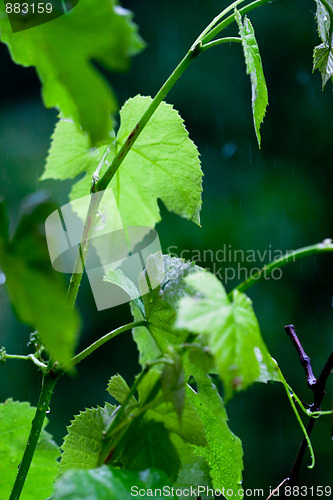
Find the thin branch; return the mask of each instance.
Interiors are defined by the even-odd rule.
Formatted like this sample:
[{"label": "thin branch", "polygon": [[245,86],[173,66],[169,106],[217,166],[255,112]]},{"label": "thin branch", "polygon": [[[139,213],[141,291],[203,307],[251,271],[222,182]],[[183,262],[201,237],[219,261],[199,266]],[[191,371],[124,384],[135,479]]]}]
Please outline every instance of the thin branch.
[{"label": "thin branch", "polygon": [[127,324],[112,331],[108,333],[102,337],[71,359],[71,367],[76,365],[104,344],[118,335],[129,330],[136,327],[143,326],[147,326],[147,322],[144,320],[142,321],[134,322]]},{"label": "thin branch", "polygon": [[249,288],[253,285],[258,281],[262,279],[268,279],[268,276],[272,273],[275,268],[280,268],[289,263],[294,262],[299,259],[321,253],[329,252],[333,252],[333,244],[331,239],[327,238],[320,243],[295,250],[287,252],[286,254],[276,259],[252,275],[246,280],[233,289],[228,295],[230,297],[235,289],[236,290],[243,292]]},{"label": "thin branch", "polygon": [[29,436],[21,463],[19,467],[15,482],[12,491],[8,500],[18,500],[21,494],[38,442],[50,401],[54,388],[58,379],[62,373],[55,374],[53,370],[43,375],[42,387],[35,415],[32,424]]},{"label": "thin branch", "polygon": [[[235,15],[233,12],[229,17],[225,19],[208,32],[202,39],[202,43],[206,43],[210,41],[218,34],[228,26],[235,20]],[[251,11],[268,3],[272,2],[272,0],[256,0],[252,2],[239,10],[239,12],[242,16]]]},{"label": "thin branch", "polygon": [[307,384],[310,389],[314,390],[317,380],[314,375],[312,369],[310,357],[306,355],[306,354],[296,334],[294,325],[288,325],[284,327],[286,333],[291,339],[296,349],[300,359],[300,362],[305,371],[307,379]]},{"label": "thin branch", "polygon": [[221,44],[228,43],[242,43],[242,39],[239,37],[223,37],[225,38],[220,38],[213,41],[205,44],[201,46],[201,50],[202,52],[210,48],[217,46]]},{"label": "thin branch", "polygon": [[[305,371],[309,388],[314,392],[314,401],[309,410],[314,413],[320,412],[321,404],[325,394],[326,383],[329,376],[333,371],[333,352],[331,353],[317,380],[313,373],[310,359],[306,354],[297,336],[293,325],[289,325],[285,327],[286,333],[291,339],[298,353],[302,365]],[[306,430],[306,437],[303,438],[289,476],[282,481],[279,485],[270,495],[267,499],[268,500],[279,490],[281,486],[294,486],[297,482],[300,469],[303,458],[308,445],[308,439],[312,432],[316,419],[317,418],[310,418]],[[287,498],[284,488],[278,498]]]}]

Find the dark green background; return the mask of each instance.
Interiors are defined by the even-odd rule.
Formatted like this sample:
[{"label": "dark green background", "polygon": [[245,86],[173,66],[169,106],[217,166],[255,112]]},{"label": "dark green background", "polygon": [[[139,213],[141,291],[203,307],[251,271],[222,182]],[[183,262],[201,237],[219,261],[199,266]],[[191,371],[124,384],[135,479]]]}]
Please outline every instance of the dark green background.
[{"label": "dark green background", "polygon": [[[314,18],[316,2],[308,0],[279,0],[249,14],[254,25],[261,52],[269,94],[269,105],[262,129],[262,149],[258,151],[251,117],[251,90],[240,45],[223,45],[203,54],[187,71],[167,98],[181,114],[192,138],[199,148],[204,174],[201,228],[170,213],[160,203],[163,219],[158,228],[164,252],[171,246],[174,253],[224,249],[265,251],[269,249],[283,251],[316,243],[332,235],[332,126],[333,98],[331,81],[322,93],[319,71],[312,75],[312,50],[319,42]],[[298,262],[283,269],[283,279],[262,281],[249,291],[265,341],[289,382],[303,400],[311,402],[311,396],[295,351],[282,326],[293,322],[318,375],[333,346],[332,293],[332,254]],[[20,203],[27,194],[46,187],[59,205],[67,201],[70,183],[39,182],[57,112],[44,109],[40,97],[40,84],[33,70],[15,66],[11,61],[6,47],[1,45],[0,144],[0,192],[6,199],[14,225]],[[163,2],[126,0],[122,5],[133,10],[142,36],[148,44],[146,50],[133,60],[131,71],[124,75],[107,75],[116,91],[120,105],[130,96],[154,94],[201,31],[228,2],[217,0],[170,0]],[[237,396],[227,405],[231,428],[243,441],[245,457],[244,487],[249,488],[266,488],[276,485],[287,475],[296,454],[302,434],[280,384],[257,385]],[[73,415],[86,407],[102,404],[108,396],[105,389],[108,378],[119,371],[130,384],[137,369],[137,350],[128,332],[79,365],[76,378],[64,377],[57,386],[51,407],[49,428],[59,444]],[[81,347],[86,346],[101,335],[131,319],[127,305],[103,312],[96,311],[88,283],[84,278],[78,301],[85,327],[81,337]],[[305,469],[310,460],[307,454],[300,480],[303,485],[327,485],[332,482],[333,450],[331,435],[332,418],[328,416],[316,423],[312,439],[317,461],[314,471]],[[0,368],[0,401],[10,397],[37,403],[40,379],[34,368],[25,362],[11,361]],[[29,328],[20,324],[12,313],[3,285],[0,289],[0,341],[10,353],[26,353]],[[329,380],[325,408],[332,407],[332,380]],[[237,262],[215,264],[236,268]],[[236,35],[236,27],[229,27],[228,35]],[[236,281],[225,284],[229,291]],[[211,262],[200,262],[213,270]],[[259,260],[249,266],[260,267]]]}]

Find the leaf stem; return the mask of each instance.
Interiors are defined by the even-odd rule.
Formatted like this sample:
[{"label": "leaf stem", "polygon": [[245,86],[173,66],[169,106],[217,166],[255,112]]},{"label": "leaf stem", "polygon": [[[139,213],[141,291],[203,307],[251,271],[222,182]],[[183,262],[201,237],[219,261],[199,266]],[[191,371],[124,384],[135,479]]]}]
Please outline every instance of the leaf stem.
[{"label": "leaf stem", "polygon": [[230,298],[234,290],[239,290],[237,291],[243,292],[260,280],[267,277],[275,268],[279,268],[291,262],[294,262],[299,259],[313,255],[325,252],[333,252],[333,244],[331,239],[327,239],[320,243],[305,247],[292,251],[287,252],[286,254],[265,266],[260,270],[255,273],[246,280],[233,289],[228,295]]},{"label": "leaf stem", "polygon": [[231,4],[213,19],[212,21],[204,30],[199,36],[196,40],[193,45],[195,45],[201,41],[202,42],[208,33],[211,32],[214,27],[225,15],[239,5],[239,4],[244,2],[246,0],[237,0]]},{"label": "leaf stem", "polygon": [[144,320],[141,321],[133,322],[120,327],[108,333],[99,339],[74,357],[72,358],[71,363],[72,367],[76,365],[104,344],[118,335],[129,330],[136,327],[143,326],[147,326],[147,322]]},{"label": "leaf stem", "polygon": [[89,240],[92,233],[99,205],[103,195],[103,193],[97,193],[97,192],[90,197],[90,202],[87,215],[85,221],[82,237],[76,259],[67,294],[68,305],[73,309],[77,296],[79,288],[82,278],[82,274],[84,269],[89,247]]},{"label": "leaf stem", "polygon": [[239,37],[223,37],[225,38],[220,38],[211,42],[205,43],[207,44],[202,45],[201,50],[202,51],[204,51],[208,49],[224,43],[233,43],[231,42],[238,43],[242,43],[242,39]]},{"label": "leaf stem", "polygon": [[61,376],[62,372],[56,373],[52,370],[43,375],[42,386],[37,407],[24,453],[16,478],[13,488],[10,495],[9,500],[18,500],[21,494],[38,442],[43,425],[47,410],[48,410],[51,397],[58,378]]},{"label": "leaf stem", "polygon": [[42,362],[36,358],[33,354],[25,355],[15,355],[7,354],[7,353],[3,355],[4,359],[9,359],[26,360],[31,361],[39,368],[43,371],[47,368],[47,365]]},{"label": "leaf stem", "polygon": [[101,178],[96,184],[95,191],[101,191],[105,190],[121,164],[137,139],[160,104],[180,77],[190,64],[200,53],[200,42],[191,48],[166,81],[156,95],[151,103],[134,128],[127,138],[125,142],[114,158],[110,166]]},{"label": "leaf stem", "polygon": [[[235,15],[234,13],[222,21],[207,33],[202,39],[202,43],[205,44],[210,41],[223,30],[232,23],[235,19]],[[255,9],[275,0],[255,0],[255,1],[240,9],[239,8],[239,12],[242,16]],[[232,4],[232,8],[237,6],[238,2],[235,2],[235,4]],[[232,9],[228,9],[228,11]]]}]

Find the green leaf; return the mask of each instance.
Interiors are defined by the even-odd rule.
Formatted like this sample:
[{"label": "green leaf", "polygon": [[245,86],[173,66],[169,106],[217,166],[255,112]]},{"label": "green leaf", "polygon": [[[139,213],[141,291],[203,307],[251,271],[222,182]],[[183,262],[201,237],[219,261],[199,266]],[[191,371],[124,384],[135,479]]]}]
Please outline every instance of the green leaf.
[{"label": "green leaf", "polygon": [[[111,378],[108,384],[107,389],[110,395],[116,399],[120,404],[124,404],[128,396],[130,389],[126,382],[119,373]],[[136,406],[138,401],[132,395],[128,403]]]},{"label": "green leaf", "polygon": [[73,355],[79,326],[79,321],[77,313],[69,309],[66,298],[66,283],[63,275],[54,271],[52,268],[45,237],[45,221],[48,216],[56,207],[48,201],[47,196],[42,192],[37,192],[26,199],[21,211],[21,217],[11,241],[4,246],[5,250],[0,253],[0,265],[6,277],[6,284],[12,304],[20,320],[30,325],[39,332],[42,341],[54,360],[63,364],[65,368],[70,367],[69,362]]},{"label": "green leaf", "polygon": [[[321,39],[324,44],[331,45],[332,40],[329,40],[331,25],[331,17],[324,3],[319,0],[315,0],[317,5],[316,16],[317,23],[318,33]],[[326,2],[333,12],[333,0],[326,0]]]},{"label": "green leaf", "polygon": [[[151,408],[147,409],[145,414],[147,419],[164,423],[165,428],[170,432],[177,434],[186,442],[202,446],[206,445],[205,431],[196,410],[186,396],[188,389],[184,387],[184,391],[182,403],[182,414],[179,418],[179,412],[172,401],[165,399],[166,394],[163,389],[163,369],[162,374],[152,369],[144,378],[139,387],[139,399],[140,403],[144,402],[150,393],[151,389],[160,377],[162,392],[158,392],[155,396],[155,404],[151,403]],[[177,392],[177,387],[169,387],[169,395],[173,392]],[[164,396],[163,400],[160,395]]]},{"label": "green leaf", "polygon": [[137,29],[131,20],[132,16],[130,12],[121,8],[116,0],[99,0],[97,5],[95,0],[85,0],[79,2],[69,13],[42,25],[26,30],[13,33],[3,5],[0,14],[0,28],[2,41],[8,45],[13,61],[26,67],[34,66],[43,85],[43,96],[46,107],[58,107],[66,117],[72,117],[76,124],[87,132],[93,144],[110,139],[111,125],[110,113],[116,113],[117,107],[115,97],[103,76],[93,63],[95,61],[111,71],[122,71],[127,69],[130,57],[143,49],[143,43],[137,33]]},{"label": "green leaf", "polygon": [[[174,324],[179,300],[190,291],[188,286],[183,279],[187,275],[194,272],[199,269],[193,262],[186,262],[182,259],[171,257],[165,254],[163,266],[165,274],[161,285],[148,294],[143,297],[144,306],[148,323],[148,328],[134,328],[133,334],[140,353],[140,363],[143,367],[147,363],[155,359],[162,352],[166,352],[169,346],[178,346],[184,342],[188,335],[188,331],[180,331],[174,328]],[[135,320],[139,320],[143,316],[138,312],[133,309]]]},{"label": "green leaf", "polygon": [[241,498],[238,494],[241,484],[243,466],[243,462],[242,458],[243,454],[241,442],[230,430],[227,423],[227,416],[222,400],[219,395],[209,376],[205,374],[192,365],[188,363],[188,374],[192,374],[196,380],[198,388],[198,392],[191,390],[189,392],[189,400],[196,409],[205,429],[208,445],[205,447],[195,447],[196,455],[205,459],[210,467],[210,475],[215,489],[233,490],[233,495],[223,494],[227,499],[232,498]]},{"label": "green leaf", "polygon": [[225,388],[225,396],[228,400],[235,391],[243,390],[257,380],[267,382],[267,380],[277,380],[276,365],[272,360],[262,339],[258,323],[250,300],[247,296],[236,291],[233,296],[233,302],[229,301],[223,286],[215,276],[207,272],[199,272],[184,279],[191,286],[197,289],[204,297],[184,297],[180,301],[176,324],[178,328],[182,329],[186,328],[195,333],[203,334],[209,346]]},{"label": "green leaf", "polygon": [[114,270],[109,270],[104,278],[104,281],[114,284],[123,289],[134,301],[140,310],[143,315],[144,313],[144,308],[142,300],[139,298],[139,294],[138,290],[135,285],[124,273],[119,267],[118,269]]},{"label": "green leaf", "polygon": [[166,401],[171,401],[176,412],[179,420],[182,421],[182,416],[184,407],[185,393],[185,385],[184,372],[181,358],[173,348],[170,348],[168,353],[169,355],[167,359],[169,361],[164,364],[161,376],[161,383],[162,391]]},{"label": "green leaf", "polygon": [[[181,216],[199,223],[199,213],[201,205],[202,175],[197,148],[190,139],[179,114],[172,106],[162,102],[120,167],[110,184],[113,191],[124,226],[144,226],[153,227],[161,219],[157,200],[161,199],[169,210]],[[74,124],[61,119],[56,127],[44,174],[41,179],[62,179],[73,178],[82,173],[86,173],[85,177],[74,185],[71,195],[72,200],[89,194],[93,174],[105,149],[90,151],[88,138],[83,135]],[[123,143],[153,99],[149,97],[138,96],[127,101],[120,112],[121,124],[117,137],[106,160],[111,162],[115,152]]]},{"label": "green leaf", "polygon": [[[212,481],[210,475],[210,467],[205,459],[197,455],[193,446],[185,442],[177,435],[172,435],[172,440],[174,443],[181,461],[181,468],[174,486],[176,488],[180,488],[184,489],[191,488],[195,489],[199,486],[207,488],[212,488]],[[214,497],[212,494],[207,496],[204,494],[201,498],[209,499]],[[197,497],[201,495],[193,493]]]},{"label": "green leaf", "polygon": [[253,27],[249,19],[245,15],[243,22],[239,12],[235,8],[235,17],[239,27],[239,32],[242,42],[247,70],[247,74],[249,74],[251,79],[252,97],[252,108],[255,130],[259,147],[261,144],[260,127],[265,115],[268,102],[268,96],[261,58]]},{"label": "green leaf", "polygon": [[145,417],[144,418],[135,420],[132,425],[128,428],[123,445],[123,450],[119,458],[124,468],[138,471],[151,468],[155,468],[163,471],[171,481],[176,480],[181,465],[179,457],[176,449],[170,438],[170,434],[162,422],[158,422]]},{"label": "green leaf", "polygon": [[104,466],[91,470],[80,470],[68,472],[56,482],[54,495],[52,496],[52,500],[88,500],[92,499],[97,500],[132,500],[134,494],[140,490],[148,490],[148,493],[139,496],[146,499],[151,498],[153,492],[157,489],[163,490],[163,487],[171,487],[167,478],[161,471],[153,470],[147,470],[140,472],[136,472],[108,467]]},{"label": "green leaf", "polygon": [[[29,403],[14,402],[10,399],[0,405],[0,420],[1,424],[0,431],[0,497],[5,499],[9,497],[26,444],[31,427],[31,423],[35,413],[35,408],[30,407]],[[60,454],[60,450],[52,439],[51,435],[43,429],[41,434],[27,479],[25,483],[23,492],[21,496],[21,500],[43,500],[51,494],[54,480],[56,476],[58,465],[57,460]]]},{"label": "green leaf", "polygon": [[333,75],[333,47],[325,45],[326,44],[322,44],[314,48],[313,61],[313,71],[318,68],[321,73],[322,79],[322,87],[323,89],[327,82]]},{"label": "green leaf", "polygon": [[67,429],[68,433],[64,439],[64,443],[61,447],[63,451],[59,468],[59,476],[63,475],[66,471],[73,469],[87,469],[97,467],[102,449],[103,439],[103,434],[111,421],[116,407],[107,403],[103,408],[99,407],[91,409],[88,409],[76,416]]},{"label": "green leaf", "polygon": [[[51,138],[51,146],[47,158],[45,171],[40,180],[49,179],[56,179],[60,180],[69,179],[73,179],[83,172],[90,174],[90,183],[92,179],[92,174],[96,168],[107,146],[103,146],[90,149],[89,136],[78,129],[73,120],[60,117]],[[89,194],[90,188],[83,194],[85,195]]]}]

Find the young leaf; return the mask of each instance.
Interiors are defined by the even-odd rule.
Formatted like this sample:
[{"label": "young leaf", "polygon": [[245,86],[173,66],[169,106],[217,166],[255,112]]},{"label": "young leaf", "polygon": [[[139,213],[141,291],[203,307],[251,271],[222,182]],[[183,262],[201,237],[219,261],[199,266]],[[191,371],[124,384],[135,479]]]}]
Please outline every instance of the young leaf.
[{"label": "young leaf", "polygon": [[112,419],[112,415],[116,407],[107,403],[103,408],[99,407],[91,409],[88,409],[76,416],[67,429],[68,433],[64,439],[64,443],[61,447],[63,451],[59,468],[59,476],[63,475],[66,471],[73,469],[87,469],[97,467],[101,450],[102,450],[103,433]]},{"label": "young leaf", "polygon": [[313,72],[316,68],[321,72],[322,80],[322,87],[323,89],[327,82],[333,75],[333,46],[328,46],[324,44],[320,44],[319,46],[315,47],[313,57]]},{"label": "young leaf", "polygon": [[[197,148],[189,138],[188,133],[179,114],[172,106],[162,102],[120,167],[110,185],[114,193],[123,224],[127,226],[144,226],[153,227],[161,219],[157,199],[161,199],[169,210],[198,224],[201,204],[202,174]],[[89,194],[93,174],[106,148],[90,151],[88,138],[81,133],[74,124],[68,121],[60,120],[56,127],[44,174],[41,179],[62,179],[73,178],[80,173],[86,173],[85,177],[74,185],[71,195],[72,200]],[[108,163],[113,160],[115,146],[119,149],[153,99],[149,97],[136,96],[125,103],[120,113],[121,125],[116,139],[107,158]],[[113,141],[109,140],[105,145]]]},{"label": "young leaf", "polygon": [[[196,409],[205,429],[208,446],[204,447],[195,447],[196,454],[206,460],[210,467],[210,475],[215,489],[226,490],[225,496],[228,500],[232,498],[241,498],[238,492],[241,487],[243,464],[242,458],[243,454],[241,442],[230,430],[227,423],[227,416],[222,400],[219,395],[209,376],[196,368],[188,364],[188,374],[194,374],[198,388],[197,393],[192,390],[189,390],[188,396],[191,403]],[[233,495],[227,494],[228,490],[233,490]]]},{"label": "young leaf", "polygon": [[[331,45],[333,40],[329,40],[330,33],[331,27],[331,17],[326,5],[319,0],[315,0],[317,5],[316,16],[317,23],[318,33],[323,43],[327,45]],[[326,2],[333,12],[333,0],[326,0]]]},{"label": "young leaf", "polygon": [[[144,306],[148,323],[148,329],[144,328],[134,328],[133,334],[140,353],[140,363],[143,367],[148,362],[154,360],[161,352],[166,352],[169,346],[178,346],[184,342],[189,334],[185,331],[182,332],[173,328],[176,315],[176,310],[180,299],[189,291],[189,287],[183,279],[187,275],[194,272],[199,269],[193,262],[186,262],[181,259],[164,255],[164,266],[163,264],[165,274],[161,285],[148,294],[143,297]],[[136,320],[143,317],[136,310],[135,315]]]},{"label": "young leaf", "polygon": [[133,500],[133,493],[142,490],[148,490],[147,494],[139,496],[145,499],[151,498],[149,491],[154,492],[155,488],[163,490],[163,487],[171,487],[167,477],[161,471],[155,470],[145,470],[141,472],[136,472],[104,466],[90,470],[81,470],[71,471],[67,473],[56,482],[55,490],[51,500],[75,500],[79,499],[110,500]]},{"label": "young leaf", "polygon": [[[14,402],[10,399],[0,405],[0,420],[1,424],[0,431],[0,497],[5,499],[9,497],[26,444],[35,412],[35,408],[30,407],[29,403]],[[43,430],[41,434],[27,479],[21,496],[22,500],[43,500],[51,494],[54,480],[56,476],[58,466],[57,459],[60,455],[60,451],[50,434]]]},{"label": "young leaf", "polygon": [[235,17],[239,27],[239,32],[242,42],[247,70],[247,74],[249,74],[251,79],[252,97],[252,107],[255,130],[259,147],[261,144],[260,127],[265,115],[268,102],[268,94],[258,45],[255,36],[254,30],[250,20],[246,17],[242,20],[240,13],[235,8]]},{"label": "young leaf", "polygon": [[[110,395],[116,399],[120,404],[124,403],[130,391],[130,389],[126,382],[121,375],[117,374],[111,378],[108,384],[107,389]],[[128,403],[132,405],[137,405],[137,400],[132,395]]]},{"label": "young leaf", "polygon": [[235,391],[243,390],[257,380],[264,381],[276,379],[276,366],[269,354],[261,336],[259,326],[250,301],[246,295],[238,292],[234,292],[233,301],[229,301],[223,286],[216,277],[207,272],[198,272],[184,279],[190,286],[195,288],[203,295],[202,299],[188,296],[181,299],[178,312],[176,325],[181,329],[187,328],[188,330],[196,333],[203,334],[215,359],[216,365],[225,388],[225,396],[228,400]]},{"label": "young leaf", "polygon": [[333,75],[333,49],[332,45],[333,39],[332,40],[333,28],[332,24],[333,14],[333,0],[326,0],[325,4],[319,0],[316,0],[317,7],[316,16],[318,31],[320,37],[323,43],[315,47],[313,55],[313,71],[318,68],[321,73],[322,79],[322,87],[324,88],[327,82]]},{"label": "young leaf", "polygon": [[145,314],[143,302],[139,296],[139,293],[135,285],[124,273],[120,268],[115,270],[109,270],[104,278],[104,281],[114,284],[123,289],[132,299],[136,304],[140,310],[143,315]]},{"label": "young leaf", "polygon": [[[0,24],[1,40],[8,45],[13,61],[26,67],[34,66],[43,85],[43,96],[46,107],[58,107],[66,117],[72,117],[76,124],[87,132],[93,144],[110,139],[111,128],[110,114],[116,112],[117,106],[113,92],[92,62],[95,61],[113,71],[122,71],[128,67],[129,58],[143,49],[143,43],[137,33],[137,29],[131,20],[132,14],[119,6],[117,0],[99,0],[97,8],[96,0],[85,0],[79,2],[69,13],[51,21],[45,25],[36,26],[30,29],[13,33],[3,5],[1,3]],[[22,24],[25,21],[22,15]]]},{"label": "young leaf", "polygon": [[69,362],[74,353],[79,322],[77,313],[68,308],[66,297],[66,284],[63,276],[52,269],[51,263],[47,247],[44,228],[46,218],[56,207],[48,201],[45,193],[39,192],[30,196],[26,199],[22,209],[22,214],[13,237],[7,244],[4,251],[0,252],[0,265],[6,276],[6,285],[13,305],[20,319],[38,331],[44,345],[55,360],[69,367]]}]

